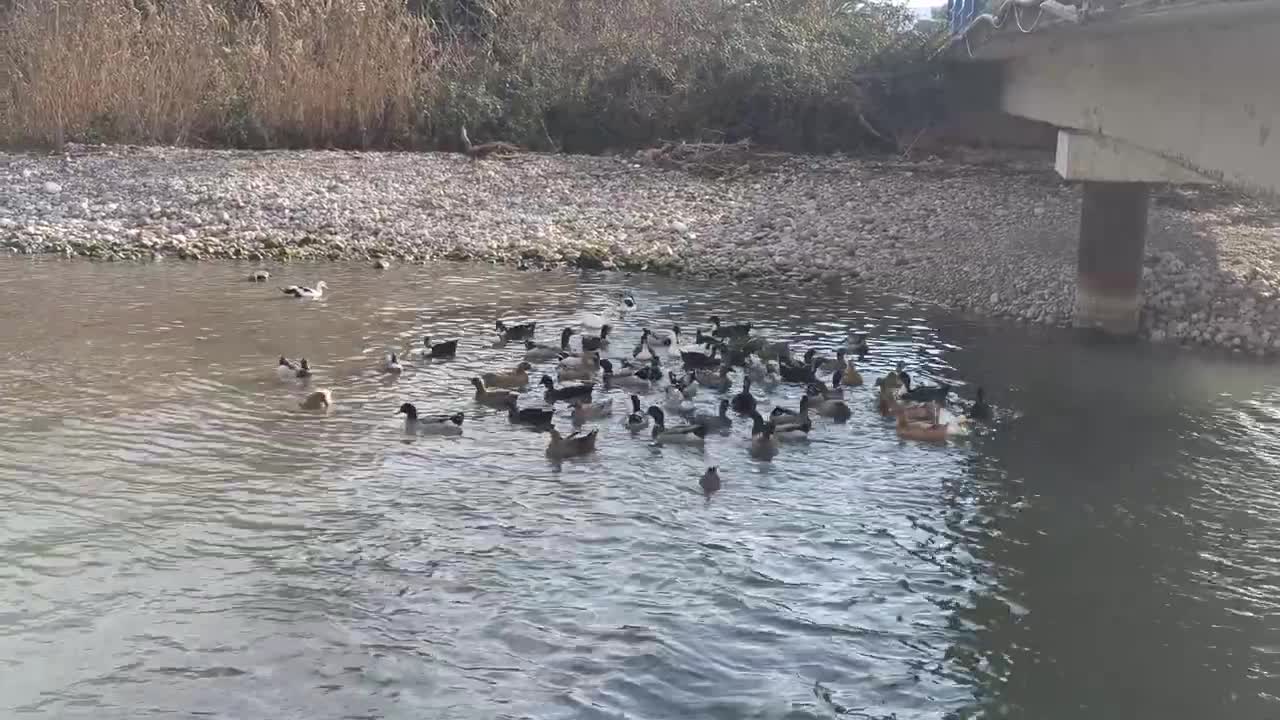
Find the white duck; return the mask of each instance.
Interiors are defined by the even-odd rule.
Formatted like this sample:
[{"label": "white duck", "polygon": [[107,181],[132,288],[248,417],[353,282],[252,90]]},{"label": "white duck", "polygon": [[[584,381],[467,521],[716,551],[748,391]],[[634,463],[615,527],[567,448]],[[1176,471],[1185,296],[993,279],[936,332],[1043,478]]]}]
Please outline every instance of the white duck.
[{"label": "white duck", "polygon": [[300,299],[318,299],[322,297],[325,289],[328,287],[325,281],[321,280],[313,287],[293,285],[288,287],[280,288],[283,293]]}]

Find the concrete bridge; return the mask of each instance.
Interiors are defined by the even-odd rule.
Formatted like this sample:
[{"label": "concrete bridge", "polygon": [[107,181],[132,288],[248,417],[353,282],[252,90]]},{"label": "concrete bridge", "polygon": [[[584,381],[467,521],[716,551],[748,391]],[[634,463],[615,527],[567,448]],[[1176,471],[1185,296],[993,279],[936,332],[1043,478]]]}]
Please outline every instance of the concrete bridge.
[{"label": "concrete bridge", "polygon": [[1137,331],[1149,188],[1152,183],[1223,183],[1256,192],[1280,195],[1280,0],[991,0],[990,11],[978,11],[973,0],[952,0],[948,10],[952,35],[943,56],[955,64],[960,87],[970,89],[976,102],[1059,127],[1055,169],[1066,179],[1082,181],[1083,201],[1080,223],[1076,325],[1124,335]]}]

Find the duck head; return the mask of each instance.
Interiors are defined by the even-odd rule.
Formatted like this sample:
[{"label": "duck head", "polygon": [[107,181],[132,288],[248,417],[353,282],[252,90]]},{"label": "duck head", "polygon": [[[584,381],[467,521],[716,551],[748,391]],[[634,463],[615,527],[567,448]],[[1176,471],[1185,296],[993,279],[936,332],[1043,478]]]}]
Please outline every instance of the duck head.
[{"label": "duck head", "polygon": [[515,369],[519,372],[523,372],[527,373],[528,371],[532,370],[533,366],[527,361],[522,361],[517,365]]},{"label": "duck head", "polygon": [[567,327],[562,330],[561,335],[561,348],[568,348],[569,341],[574,332],[572,328]]},{"label": "duck head", "polygon": [[714,327],[718,329],[721,324],[721,320],[718,315],[713,315],[708,319]]},{"label": "duck head", "polygon": [[470,383],[479,391],[484,391],[484,384],[483,380],[479,377],[474,377],[470,379]]},{"label": "duck head", "polygon": [[811,348],[804,353],[803,360],[806,365],[812,364],[814,359],[816,355],[816,350]]},{"label": "duck head", "polygon": [[607,338],[612,330],[612,325],[606,323],[601,327],[600,334],[600,339],[607,339]]},{"label": "duck head", "polygon": [[409,420],[417,419],[418,415],[415,405],[406,402],[401,405],[397,413],[406,415]]},{"label": "duck head", "polygon": [[641,408],[640,399],[638,395],[632,394],[630,397],[633,413],[641,413]]},{"label": "duck head", "polygon": [[660,427],[664,426],[665,418],[663,410],[656,406],[651,406],[646,410],[647,414],[653,418],[656,426]]},{"label": "duck head", "polygon": [[842,382],[843,376],[843,370],[838,369],[833,372],[832,379],[832,388],[836,388],[840,387]]},{"label": "duck head", "polygon": [[308,360],[306,358],[302,358],[300,362],[300,369],[305,371],[310,369]]},{"label": "duck head", "polygon": [[730,405],[730,401],[726,398],[722,398],[719,403],[719,413],[720,417],[725,418],[728,416],[728,412]]},{"label": "duck head", "polygon": [[544,374],[539,381],[539,384],[544,386],[550,389],[554,389],[554,382],[552,378],[548,375]]},{"label": "duck head", "polygon": [[286,357],[282,355],[279,359],[278,364],[280,366],[288,367],[290,364]]},{"label": "duck head", "polygon": [[424,347],[430,348],[431,344],[431,335],[424,335],[422,340]]}]

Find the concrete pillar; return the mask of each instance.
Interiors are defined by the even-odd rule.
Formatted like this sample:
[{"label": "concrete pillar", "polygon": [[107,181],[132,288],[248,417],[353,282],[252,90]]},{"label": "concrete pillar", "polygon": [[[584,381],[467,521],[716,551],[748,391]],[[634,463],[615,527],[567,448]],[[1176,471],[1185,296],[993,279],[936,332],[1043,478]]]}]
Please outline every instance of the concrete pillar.
[{"label": "concrete pillar", "polygon": [[1079,237],[1077,290],[1074,320],[1075,327],[1094,328],[1113,335],[1132,335],[1138,330],[1141,301],[1141,284],[1149,194],[1148,184],[1138,182],[1089,182],[1084,183]]}]

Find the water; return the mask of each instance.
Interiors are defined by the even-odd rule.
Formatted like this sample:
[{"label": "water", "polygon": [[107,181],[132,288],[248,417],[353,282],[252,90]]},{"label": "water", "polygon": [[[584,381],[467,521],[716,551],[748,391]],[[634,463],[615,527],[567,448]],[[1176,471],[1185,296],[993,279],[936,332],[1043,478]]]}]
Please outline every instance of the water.
[{"label": "water", "polygon": [[[836,716],[890,718],[1275,718],[1280,712],[1280,493],[1276,372],[1263,365],[1134,346],[1087,346],[1060,332],[984,325],[905,304],[782,285],[725,287],[654,278],[514,272],[458,265],[377,272],[354,266],[291,267],[282,282],[328,280],[331,297],[307,304],[243,281],[249,266],[168,263],[146,266],[12,259],[0,263],[0,391],[7,402],[0,423],[0,717],[127,718],[148,716],[418,718],[823,718]],[[712,313],[755,320],[767,333],[829,348],[856,327],[877,339],[868,378],[904,358],[918,374],[985,384],[1002,417],[994,430],[941,448],[901,442],[870,409],[870,390],[853,392],[850,423],[819,426],[809,447],[787,447],[769,464],[748,458],[744,426],[699,450],[653,447],[606,420],[597,455],[553,465],[543,456],[546,439],[470,402],[469,375],[515,363],[514,351],[488,346],[492,318],[536,317],[549,335],[628,286],[641,304],[622,332],[631,341],[641,324],[702,323]],[[424,334],[464,339],[456,362],[412,367],[394,383],[377,373],[378,356]],[[279,354],[309,357],[338,404],[328,418],[294,411],[305,389],[277,379],[272,365]],[[464,437],[406,439],[394,411],[407,399],[428,412],[467,411]],[[719,464],[726,488],[707,503],[696,488],[706,465]],[[795,388],[775,398],[794,406]]]}]

